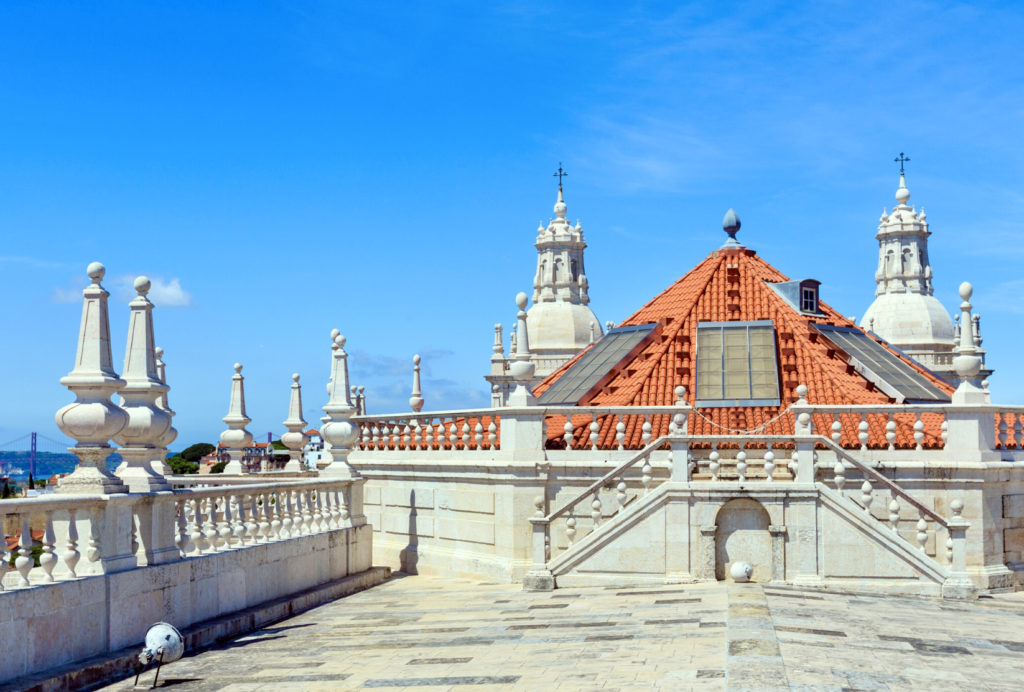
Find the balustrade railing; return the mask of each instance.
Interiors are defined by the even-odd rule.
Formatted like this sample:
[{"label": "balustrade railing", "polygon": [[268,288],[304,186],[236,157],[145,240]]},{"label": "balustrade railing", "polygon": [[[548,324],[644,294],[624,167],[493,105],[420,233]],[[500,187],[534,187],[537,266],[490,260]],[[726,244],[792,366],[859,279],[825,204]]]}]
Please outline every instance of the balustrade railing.
[{"label": "balustrade railing", "polygon": [[248,479],[223,477],[220,485],[174,489],[172,493],[113,495],[59,495],[0,501],[0,526],[17,523],[19,543],[13,555],[4,547],[0,568],[0,589],[20,588],[107,571],[120,571],[138,566],[166,562],[351,527],[352,480],[313,480],[257,484]]},{"label": "balustrade railing", "polygon": [[1024,449],[1024,407],[1011,407],[999,406],[996,411],[994,418],[997,447],[1004,450],[1014,449],[1018,451]]},{"label": "balustrade railing", "polygon": [[467,410],[365,416],[354,417],[352,421],[360,430],[358,449],[365,451],[404,450],[409,451],[496,450],[500,448],[499,438],[501,409]]}]

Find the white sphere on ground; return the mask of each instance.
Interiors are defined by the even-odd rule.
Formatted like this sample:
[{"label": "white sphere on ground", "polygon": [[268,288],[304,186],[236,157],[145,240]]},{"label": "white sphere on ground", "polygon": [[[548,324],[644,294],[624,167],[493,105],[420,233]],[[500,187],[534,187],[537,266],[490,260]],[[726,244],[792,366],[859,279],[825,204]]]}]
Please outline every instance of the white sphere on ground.
[{"label": "white sphere on ground", "polygon": [[738,561],[732,564],[730,568],[730,576],[734,582],[748,582],[752,576],[753,568],[748,562]]}]

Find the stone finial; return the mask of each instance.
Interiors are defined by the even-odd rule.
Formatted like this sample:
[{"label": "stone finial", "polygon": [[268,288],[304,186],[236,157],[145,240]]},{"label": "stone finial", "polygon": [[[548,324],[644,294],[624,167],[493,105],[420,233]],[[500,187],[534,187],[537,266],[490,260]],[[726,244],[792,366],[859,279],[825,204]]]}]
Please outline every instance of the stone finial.
[{"label": "stone finial", "polygon": [[536,371],[536,365],[531,359],[527,321],[527,314],[525,310],[528,300],[527,295],[521,291],[516,297],[517,308],[516,351],[511,360],[509,371],[512,378],[516,383],[516,387],[509,397],[509,403],[514,406],[523,406],[535,404],[536,399],[528,387]]},{"label": "stone finial", "polygon": [[972,317],[973,324],[974,338],[974,345],[980,349],[982,342],[982,338],[980,332],[980,314],[974,313]]},{"label": "stone finial", "polygon": [[596,340],[596,325],[594,321],[591,321],[589,324],[590,335],[589,339],[590,343],[594,343]]},{"label": "stone finial", "polygon": [[796,387],[796,392],[798,399],[797,403],[800,405],[807,405],[807,401],[806,399],[808,392],[808,388],[805,384],[801,384]]},{"label": "stone finial", "polygon": [[609,320],[605,322],[605,329],[606,333],[614,329],[615,325],[613,321]]},{"label": "stone finial", "polygon": [[336,330],[333,333],[331,378],[329,388],[329,400],[322,408],[329,418],[320,431],[325,444],[322,457],[327,461],[320,474],[337,478],[359,478],[360,474],[349,463],[347,457],[359,435],[359,428],[349,420],[357,412],[349,397],[349,376],[347,362],[347,354],[344,348],[347,339]]},{"label": "stone finial", "polygon": [[567,211],[567,207],[564,201],[562,189],[560,185],[558,192],[557,200],[553,210],[558,219],[564,219]]},{"label": "stone finial", "polygon": [[[169,388],[166,377],[166,366],[163,360],[164,350],[157,346],[154,350],[156,359],[157,375],[159,380],[168,388],[157,397],[156,402],[157,407],[163,410],[171,416],[173,423],[173,418],[176,414],[169,406]],[[159,459],[152,464],[154,471],[160,475],[170,476],[173,472],[164,459],[170,446],[177,437],[178,432],[172,425],[162,437],[159,442]]]},{"label": "stone finial", "polygon": [[253,439],[252,435],[245,427],[252,420],[247,417],[245,409],[244,378],[241,374],[243,365],[237,362],[234,366],[235,373],[232,377],[232,386],[228,413],[222,420],[229,428],[220,434],[220,442],[229,455],[229,461],[224,470],[224,474],[242,474],[247,470],[242,467],[241,461],[244,448],[250,445]]},{"label": "stone finial", "polygon": [[503,329],[501,323],[494,324],[494,338],[493,353],[491,359],[492,362],[499,362],[505,360],[503,342]]},{"label": "stone finial", "polygon": [[729,236],[722,248],[732,247],[743,247],[735,237],[741,226],[740,220],[734,209],[730,208],[725,215],[722,223],[724,232]]},{"label": "stone finial", "polygon": [[911,194],[906,186],[905,177],[904,172],[900,172],[899,186],[896,192],[895,197],[900,206],[906,206]]},{"label": "stone finial", "polygon": [[514,328],[510,337],[510,341],[509,358],[512,359],[517,352],[517,334]]},{"label": "stone finial", "polygon": [[969,282],[963,282],[958,289],[962,302],[960,306],[961,313],[959,339],[953,350],[953,366],[956,373],[961,378],[961,382],[953,396],[953,404],[975,404],[988,403],[988,394],[976,381],[982,366],[982,361],[974,332],[974,321],[971,314],[972,305],[969,301],[973,293],[973,288]]},{"label": "stone finial", "polygon": [[293,381],[291,386],[288,418],[282,424],[289,430],[281,436],[281,442],[289,451],[289,459],[284,468],[285,472],[300,472],[304,470],[301,455],[301,449],[308,441],[308,437],[305,433],[307,424],[302,415],[302,405],[300,375],[296,373],[291,376]]},{"label": "stone finial", "polygon": [[366,415],[366,407],[365,386],[360,385],[357,389],[358,389],[358,396],[356,404],[358,413],[360,415]]},{"label": "stone finial", "polygon": [[424,401],[421,390],[421,378],[420,367],[421,357],[417,353],[413,358],[413,382],[411,395],[409,401],[410,407],[414,412],[419,413],[422,409],[424,405]]},{"label": "stone finial", "polygon": [[107,470],[105,462],[111,451],[109,440],[120,432],[128,422],[128,414],[110,401],[110,396],[126,384],[113,369],[110,341],[108,305],[109,294],[100,283],[105,273],[104,265],[94,261],[86,269],[92,283],[83,290],[83,306],[74,369],[59,381],[77,397],[74,402],[59,409],[55,415],[56,424],[64,434],[76,440],[76,445],[69,450],[79,458],[79,464],[71,474],[60,480],[57,492],[74,493],[121,493],[127,490],[122,482]]},{"label": "stone finial", "polygon": [[170,490],[170,485],[163,476],[156,472],[153,465],[162,463],[160,442],[171,426],[171,415],[157,405],[157,398],[169,388],[160,380],[156,360],[152,311],[155,305],[146,297],[152,283],[146,276],[140,276],[133,281],[137,295],[129,304],[130,316],[123,372],[125,386],[119,391],[122,397],[121,406],[129,415],[128,424],[113,438],[121,447],[120,454],[124,460],[115,473],[127,486],[130,492],[152,492]]}]

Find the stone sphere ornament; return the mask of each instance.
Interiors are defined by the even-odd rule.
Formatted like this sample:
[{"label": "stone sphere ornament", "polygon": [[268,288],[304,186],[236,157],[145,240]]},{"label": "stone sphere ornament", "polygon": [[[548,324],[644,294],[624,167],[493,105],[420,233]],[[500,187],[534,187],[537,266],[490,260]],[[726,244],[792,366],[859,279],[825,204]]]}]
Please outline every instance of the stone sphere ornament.
[{"label": "stone sphere ornament", "polygon": [[738,561],[732,564],[730,568],[730,575],[733,581],[736,582],[741,583],[750,581],[753,572],[753,568],[748,562]]}]

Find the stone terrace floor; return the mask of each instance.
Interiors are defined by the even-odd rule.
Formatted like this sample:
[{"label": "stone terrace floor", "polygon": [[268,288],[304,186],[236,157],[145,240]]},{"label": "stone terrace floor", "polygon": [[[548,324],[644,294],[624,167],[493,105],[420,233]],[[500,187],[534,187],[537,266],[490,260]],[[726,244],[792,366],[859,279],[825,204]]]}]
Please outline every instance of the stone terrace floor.
[{"label": "stone terrace floor", "polygon": [[[649,587],[562,589],[549,593],[525,593],[518,587],[467,580],[398,575],[385,584],[317,608],[212,649],[190,655],[162,669],[161,683],[174,690],[364,690],[678,690],[803,689],[846,690],[1020,690],[1024,685],[1024,594],[1011,594],[969,603],[906,598],[842,595],[754,585],[695,584]],[[103,689],[132,690],[132,677]],[[139,681],[148,687],[153,675],[151,670]]]}]

